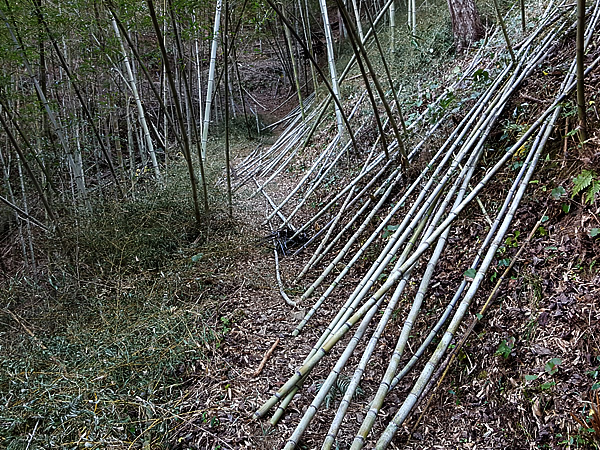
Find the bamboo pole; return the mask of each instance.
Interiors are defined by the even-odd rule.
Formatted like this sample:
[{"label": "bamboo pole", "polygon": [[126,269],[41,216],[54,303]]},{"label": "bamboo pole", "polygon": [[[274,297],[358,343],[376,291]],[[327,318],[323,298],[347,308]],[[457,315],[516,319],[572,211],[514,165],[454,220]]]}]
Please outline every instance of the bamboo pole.
[{"label": "bamboo pole", "polygon": [[230,151],[229,138],[229,107],[228,100],[229,92],[228,88],[229,82],[229,78],[228,49],[229,45],[228,41],[229,21],[229,4],[228,0],[225,0],[225,15],[224,32],[222,37],[223,41],[224,67],[225,101],[225,150],[225,172],[227,184],[227,199],[229,216],[233,217],[232,195],[231,180]]},{"label": "bamboo pole", "polygon": [[222,0],[216,0],[215,15],[212,40],[208,82],[205,103],[204,122],[202,130],[201,151],[201,158],[205,161],[209,126],[211,114],[211,108],[213,92],[215,85],[214,81],[215,75],[216,59],[218,43],[220,22],[220,18],[222,6]]},{"label": "bamboo pole", "polygon": [[332,95],[338,100],[334,106],[337,122],[339,136],[343,138],[343,126],[341,112],[341,105],[339,105],[340,94],[338,80],[337,71],[335,63],[335,58],[333,46],[333,41],[326,3],[325,0],[319,0],[319,3],[325,36],[328,61],[332,90]]},{"label": "bamboo pole", "polygon": [[[284,32],[288,50],[290,59],[290,65],[292,66],[293,76],[296,88],[296,92],[301,113],[302,119],[303,120],[305,119],[305,115],[303,103],[302,98],[300,82],[298,76],[298,71],[296,61],[294,54],[293,44],[291,34],[289,28],[286,26],[284,26]],[[285,7],[282,6],[281,11],[285,16]]]},{"label": "bamboo pole", "polygon": [[160,181],[161,177],[160,171],[154,148],[154,146],[147,123],[145,113],[134,77],[130,61],[123,42],[120,31],[113,16],[112,21],[113,28],[118,41],[123,58],[123,63],[125,66],[128,77],[128,86],[131,90],[138,112],[138,119],[143,131],[144,140],[149,154],[156,178]]}]

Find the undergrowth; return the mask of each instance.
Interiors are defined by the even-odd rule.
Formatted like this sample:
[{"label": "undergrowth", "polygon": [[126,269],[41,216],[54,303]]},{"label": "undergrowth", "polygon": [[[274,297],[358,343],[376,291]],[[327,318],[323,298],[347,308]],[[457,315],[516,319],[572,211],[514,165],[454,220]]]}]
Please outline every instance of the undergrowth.
[{"label": "undergrowth", "polygon": [[[218,304],[222,297],[209,288],[206,274],[200,273],[196,258],[208,245],[213,252],[219,251],[219,242],[208,238],[219,234],[219,228],[231,225],[221,212],[205,217],[206,223],[196,226],[184,183],[177,182],[175,173],[165,189],[147,183],[126,201],[95,205],[93,215],[67,219],[65,238],[44,243],[48,257],[46,267],[38,277],[20,275],[9,279],[0,294],[0,447],[12,449],[33,448],[112,448],[137,447],[167,448],[171,432],[181,421],[178,406],[186,398],[188,381],[219,344],[227,331],[218,318]],[[226,254],[238,248],[225,243],[221,251]]]}]

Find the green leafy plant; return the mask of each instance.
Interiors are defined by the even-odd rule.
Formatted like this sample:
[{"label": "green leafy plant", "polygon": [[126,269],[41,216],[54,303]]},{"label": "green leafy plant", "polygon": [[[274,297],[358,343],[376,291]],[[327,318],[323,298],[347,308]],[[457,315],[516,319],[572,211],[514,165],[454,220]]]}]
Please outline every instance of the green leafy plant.
[{"label": "green leafy plant", "polygon": [[473,77],[474,81],[478,83],[484,83],[488,81],[489,81],[489,72],[483,69],[478,69],[478,70],[474,72]]},{"label": "green leafy plant", "polygon": [[[600,382],[597,381],[600,374],[600,364],[599,364],[595,369],[590,371],[586,372],[586,375],[589,375],[592,379],[596,381],[592,386],[591,389],[592,391],[600,389]],[[600,356],[596,356],[596,360],[600,363],[600,357]]]},{"label": "green leafy plant", "polygon": [[562,186],[557,186],[556,188],[552,189],[551,194],[552,198],[556,200],[558,200],[562,197],[566,195],[567,193],[564,187]]},{"label": "green leafy plant", "polygon": [[446,109],[456,100],[456,98],[453,92],[448,92],[439,102],[441,108]]},{"label": "green leafy plant", "polygon": [[386,239],[390,237],[399,227],[399,225],[389,225],[385,227],[383,234],[383,239]]},{"label": "green leafy plant", "polygon": [[552,358],[545,364],[544,368],[546,372],[550,375],[554,375],[558,370],[558,366],[562,364],[562,360],[559,358]]},{"label": "green leafy plant", "polygon": [[517,247],[518,245],[518,238],[520,235],[520,231],[516,230],[518,231],[515,231],[513,236],[508,236],[505,242],[507,247]]},{"label": "green leafy plant", "polygon": [[507,339],[503,339],[494,355],[501,356],[506,359],[508,359],[515,345],[515,337],[512,336]]},{"label": "green leafy plant", "polygon": [[227,334],[231,329],[231,320],[228,318],[224,316],[223,315],[220,319],[223,328],[222,331],[223,335]]},{"label": "green leafy plant", "polygon": [[556,382],[554,381],[548,381],[550,382],[546,382],[540,385],[539,388],[541,391],[545,391],[550,389],[556,385]]},{"label": "green leafy plant", "polygon": [[[546,236],[548,233],[548,232],[545,227],[541,226],[538,229],[539,234],[542,236]],[[548,221],[549,219],[549,217],[545,215],[544,215],[542,219],[541,223],[544,223]]]},{"label": "green leafy plant", "polygon": [[600,179],[594,171],[590,170],[584,169],[573,179],[573,188],[571,198],[573,198],[580,193],[582,193],[583,203],[593,203],[596,195],[600,192]]},{"label": "green leafy plant", "polygon": [[477,272],[477,270],[473,268],[467,269],[464,273],[465,278],[469,279],[472,281],[475,276],[476,276]]}]

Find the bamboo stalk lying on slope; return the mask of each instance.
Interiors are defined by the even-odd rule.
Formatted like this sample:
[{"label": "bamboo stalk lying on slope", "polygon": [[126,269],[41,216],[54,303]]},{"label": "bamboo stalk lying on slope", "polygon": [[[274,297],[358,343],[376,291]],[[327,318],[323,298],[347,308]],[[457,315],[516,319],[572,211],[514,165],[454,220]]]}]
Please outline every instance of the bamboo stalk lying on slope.
[{"label": "bamboo stalk lying on slope", "polygon": [[[427,191],[436,181],[438,190],[445,184],[469,149],[479,140],[479,147],[483,146],[483,141],[491,129],[491,125],[495,122],[507,100],[510,93],[514,91],[518,82],[524,78],[526,71],[519,76],[517,71],[513,75],[513,82],[508,90],[497,95],[492,101],[490,97],[496,88],[500,87],[503,78],[501,76],[490,89],[490,95],[483,96],[482,103],[474,105],[475,111],[467,116],[471,118],[458,136],[454,136],[458,129],[454,132],[434,157],[432,161],[435,161],[440,154],[445,150],[445,156],[429,180],[425,188],[421,190],[418,199],[414,201],[411,210],[406,214],[403,222],[392,236],[383,254],[388,255],[388,262],[391,258],[389,254],[394,254],[396,250],[390,251],[391,244],[395,243],[408,225],[408,219],[413,216],[417,207],[425,197]],[[472,132],[456,158],[441,180],[436,179],[439,175],[441,169],[449,159],[451,154],[466,134],[476,117],[480,117],[478,124],[474,127],[476,131]],[[323,273],[309,288],[302,297],[307,298],[314,290],[335,267],[341,259],[340,255],[325,269]],[[387,222],[387,217],[371,236],[348,265],[351,266],[373,241],[383,228],[383,224]],[[350,268],[346,266],[323,296],[327,297]],[[486,99],[490,104],[482,115],[481,111]],[[406,194],[397,204],[401,206],[407,198]],[[302,328],[306,322],[306,317],[294,333],[297,334],[298,328]],[[534,59],[529,67],[533,67],[538,58]],[[324,299],[320,298],[317,305],[317,309]],[[341,253],[345,252],[349,247],[348,243]],[[394,208],[388,218],[396,212]],[[411,188],[415,188],[417,184],[414,182]],[[444,149],[448,144],[450,151]],[[508,76],[508,69],[503,73]],[[400,239],[399,246],[404,241]],[[426,169],[432,166],[431,162]],[[521,64],[525,61],[523,57]],[[311,311],[310,316],[315,311]],[[451,141],[455,143],[450,145]],[[424,171],[421,176],[425,175]],[[381,274],[380,270],[377,275]]]},{"label": "bamboo stalk lying on slope", "polygon": [[[388,290],[395,286],[397,282],[403,280],[412,267],[428,250],[434,242],[439,245],[439,241],[447,231],[460,212],[472,201],[495,174],[533,134],[543,123],[556,108],[559,103],[555,103],[551,109],[545,112],[519,140],[509,150],[489,171],[468,195],[451,209],[446,217],[404,262],[394,269],[382,287],[358,308],[356,313],[338,327],[296,373],[274,397],[282,398],[285,392],[293,390],[319,361],[344,335],[351,327],[364,317],[371,307],[381,300]],[[511,81],[505,89],[496,96],[491,107],[487,109],[487,118],[479,123],[477,130],[468,137],[465,142],[468,146],[462,148],[459,154],[464,152],[466,148],[471,148],[479,153],[483,148],[481,144],[484,140],[492,125],[499,115],[504,105],[515,88],[533,69],[532,64],[538,64],[545,56],[551,46],[552,35],[547,35],[542,41],[530,64],[520,66],[513,76]],[[463,299],[454,317],[457,321],[468,305]],[[491,245],[501,241],[502,228],[496,234]],[[517,193],[521,192],[528,183],[521,180]],[[258,411],[257,416],[269,407],[270,400]],[[478,274],[485,272],[485,264],[481,264]],[[518,202],[518,197],[511,201],[511,206]],[[488,250],[488,255],[494,252],[492,246]],[[469,181],[465,180],[463,185],[465,190]],[[508,215],[503,224],[510,223]],[[523,52],[522,57],[528,57],[529,53]],[[471,287],[466,295],[472,295]],[[299,436],[295,432],[294,441]],[[561,96],[558,101],[562,101],[565,97]],[[459,158],[456,154],[453,163]],[[454,319],[450,326],[456,325]],[[527,169],[534,165],[534,160],[530,165]],[[420,288],[421,295],[425,292]]]}]

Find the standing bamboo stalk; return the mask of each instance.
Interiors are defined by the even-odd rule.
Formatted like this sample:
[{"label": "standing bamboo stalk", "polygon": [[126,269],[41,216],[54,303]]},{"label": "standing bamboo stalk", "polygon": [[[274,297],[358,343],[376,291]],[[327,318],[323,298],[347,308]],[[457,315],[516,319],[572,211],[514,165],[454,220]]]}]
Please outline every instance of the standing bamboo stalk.
[{"label": "standing bamboo stalk", "polygon": [[217,0],[216,4],[213,34],[212,38],[210,64],[209,69],[209,74],[207,88],[205,103],[204,122],[202,130],[201,151],[201,157],[204,161],[206,158],[206,153],[208,134],[211,112],[212,99],[215,82],[215,71],[219,32],[221,11],[222,7],[222,0]]},{"label": "standing bamboo stalk", "polygon": [[361,19],[360,14],[360,4],[357,3],[357,0],[352,0],[352,4],[357,28],[359,36],[362,42],[363,39],[364,41],[364,35],[362,27]]},{"label": "standing bamboo stalk", "polygon": [[[324,31],[325,35],[328,60],[333,95],[339,100],[340,96],[337,72],[336,68],[332,34],[325,0],[319,0]],[[336,103],[335,108],[336,118],[338,129],[338,133],[343,137],[343,127],[340,106]]]},{"label": "standing bamboo stalk", "polygon": [[77,83],[61,50],[60,49],[56,40],[48,25],[44,19],[38,5],[36,5],[36,13],[40,22],[43,26],[54,48],[60,63],[67,76],[80,103],[84,113],[100,146],[102,152],[107,162],[109,169],[117,187],[122,195],[124,194],[111,157],[107,148],[95,124],[94,118],[92,116]]},{"label": "standing bamboo stalk", "polygon": [[[312,39],[312,35],[310,23],[310,17],[309,13],[308,0],[304,0],[302,4],[302,0],[298,0],[298,7],[300,11],[300,14],[303,25],[305,40],[308,44],[308,51],[310,55],[314,55]],[[315,75],[315,69],[313,65],[309,64],[310,66],[312,82],[313,82],[313,88],[315,95],[318,91],[318,86],[317,79]]]},{"label": "standing bamboo stalk", "polygon": [[[325,109],[328,105],[330,100],[333,100],[336,104],[340,113],[342,120],[345,125],[353,145],[354,150],[358,153],[358,148],[355,137],[347,117],[342,108],[342,105],[340,101],[339,95],[335,95],[335,92],[333,88],[327,80],[323,72],[314,57],[311,55],[303,41],[286,18],[282,16],[281,12],[273,0],[266,0],[270,7],[274,10],[284,23],[290,30],[290,31],[311,61],[318,73],[321,77],[327,89],[330,93],[330,97],[323,104],[322,113],[324,113]],[[304,147],[308,144],[308,140],[310,135],[305,141]],[[317,125],[315,122],[315,127],[314,126],[310,133],[311,135]],[[320,118],[316,121],[319,122]]]},{"label": "standing bamboo stalk", "polygon": [[[229,83],[228,44],[229,18],[229,1],[225,0],[225,12],[223,40],[224,66],[225,102],[225,154],[225,167],[227,187],[227,196],[229,217],[233,217],[232,204],[231,174],[230,161],[229,128],[229,106],[228,101],[229,91],[228,87]],[[298,93],[300,95],[299,90]]]},{"label": "standing bamboo stalk", "polygon": [[142,128],[144,140],[154,171],[155,175],[158,180],[161,180],[161,175],[156,156],[153,143],[147,123],[144,110],[138,90],[128,55],[125,49],[121,35],[114,16],[111,21],[123,56],[123,62],[125,66],[128,77],[128,86],[131,90],[138,110],[138,119]]},{"label": "standing bamboo stalk", "polygon": [[[390,51],[393,55],[395,52],[395,2],[392,2],[390,6],[389,13],[389,24],[390,44]],[[359,33],[361,40],[361,42],[363,38],[362,33]]]},{"label": "standing bamboo stalk", "polygon": [[369,22],[372,28],[373,32],[374,39],[377,47],[385,70],[386,76],[392,92],[393,99],[395,104],[398,109],[398,113],[403,132],[406,136],[408,132],[404,117],[402,110],[402,106],[399,101],[394,83],[392,79],[390,71],[385,54],[380,43],[377,32],[373,23],[371,15],[367,11]]},{"label": "standing bamboo stalk", "polygon": [[13,147],[16,151],[19,157],[19,159],[22,163],[29,178],[33,184],[35,189],[40,197],[46,211],[51,220],[58,226],[57,221],[57,217],[42,187],[39,183],[37,178],[31,169],[19,144],[12,132],[8,124],[5,120],[2,114],[0,114],[0,122],[6,133]]},{"label": "standing bamboo stalk", "polygon": [[497,0],[493,0],[493,2],[501,27],[510,56],[513,63],[516,63],[516,58],[511,43],[508,33],[505,21],[503,17]]},{"label": "standing bamboo stalk", "polygon": [[[198,145],[199,139],[197,124],[195,117],[194,108],[192,102],[192,94],[190,84],[186,75],[185,67],[181,67],[182,80],[185,90],[185,96],[188,115],[188,126],[193,132],[196,144],[196,148],[199,149]],[[183,48],[173,5],[171,0],[169,0],[168,4],[174,32],[177,51],[182,61],[184,57]],[[208,191],[204,163],[200,150],[198,152],[201,182],[203,193],[204,207],[204,211],[208,212],[209,208],[208,199]],[[191,154],[191,136],[188,135],[184,137],[184,144],[187,143],[186,152],[189,153],[189,159],[188,166],[192,169]],[[169,65],[166,59],[165,68],[167,72],[167,79],[170,75]],[[174,91],[172,95],[177,102],[176,105],[179,104],[178,96]],[[197,183],[195,173],[191,181]],[[195,201],[196,201],[196,194],[193,194]]]},{"label": "standing bamboo stalk", "polygon": [[577,77],[577,107],[579,122],[579,139],[581,144],[583,145],[587,139],[587,123],[585,97],[584,70],[584,53],[585,45],[584,41],[585,25],[585,0],[577,0],[577,29],[576,34],[576,63],[577,67],[576,71]]},{"label": "standing bamboo stalk", "polygon": [[[297,68],[296,59],[294,55],[294,51],[292,39],[290,31],[288,27],[284,25],[283,27],[288,48],[290,59],[290,63],[292,67],[293,75],[296,88],[301,115],[303,120],[305,119],[305,113],[302,98],[300,83],[298,76],[298,72]],[[281,11],[285,16],[285,7],[282,7]]]}]

